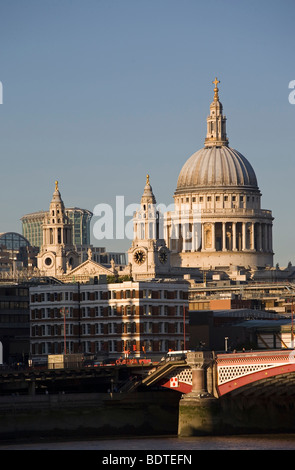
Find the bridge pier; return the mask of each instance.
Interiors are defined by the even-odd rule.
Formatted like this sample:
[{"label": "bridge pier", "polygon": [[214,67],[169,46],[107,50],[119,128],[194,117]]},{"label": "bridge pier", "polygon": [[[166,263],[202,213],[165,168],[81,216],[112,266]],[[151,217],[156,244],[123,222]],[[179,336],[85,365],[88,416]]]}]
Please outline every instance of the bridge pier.
[{"label": "bridge pier", "polygon": [[214,386],[214,357],[212,351],[196,351],[187,353],[186,363],[192,368],[192,391],[182,396],[179,405],[179,411],[178,432],[179,436],[189,436],[209,434],[214,434],[215,428],[215,421],[214,416],[219,415],[219,401]]}]

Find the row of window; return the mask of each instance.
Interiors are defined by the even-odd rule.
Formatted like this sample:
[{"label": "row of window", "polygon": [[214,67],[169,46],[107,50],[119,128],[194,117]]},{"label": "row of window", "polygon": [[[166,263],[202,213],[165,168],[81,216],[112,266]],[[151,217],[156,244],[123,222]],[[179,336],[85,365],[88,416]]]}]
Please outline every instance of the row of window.
[{"label": "row of window", "polygon": [[29,306],[29,302],[27,301],[0,301],[0,310],[8,310],[23,309],[28,310]]},{"label": "row of window", "polygon": [[[124,355],[124,351],[137,352],[135,341],[111,340],[106,341],[98,340],[93,342],[84,340],[80,342],[81,352],[84,353],[93,353],[98,354],[102,352],[114,353],[118,352]],[[155,352],[165,353],[171,348],[175,350],[183,350],[183,340],[173,339],[175,340],[170,340],[162,339],[155,341],[151,339],[145,339],[142,343],[142,350],[144,353]],[[59,342],[54,342],[48,342],[34,343],[32,346],[32,353],[45,355],[50,354],[59,354],[64,352],[64,345],[63,341]],[[75,352],[75,343],[72,341],[66,341],[66,349],[67,353]]]},{"label": "row of window", "polygon": [[[90,323],[85,323],[81,325],[81,335],[93,335],[118,334],[137,334],[137,324],[134,322],[127,322],[125,323],[95,323],[94,325]],[[33,326],[30,334],[34,337],[39,336],[64,336],[64,326],[56,325],[44,324],[40,326]],[[157,325],[157,334],[164,334],[171,333],[179,334],[183,333],[183,322],[176,322],[172,324],[167,322],[160,322],[155,325]],[[146,322],[142,324],[142,333],[144,334],[155,333],[154,323],[150,322]],[[76,335],[73,324],[65,324],[65,332],[66,336],[71,336]]]},{"label": "row of window", "polygon": [[[252,202],[257,201],[259,201],[259,197],[252,196],[248,196],[240,195],[241,196],[232,195],[231,197],[227,195],[223,195],[223,201],[227,202],[228,201],[230,200],[234,202],[239,200],[240,202],[244,202],[246,199],[248,203],[252,197]],[[199,196],[198,198],[196,197],[192,197],[192,202],[197,202],[197,201],[201,203],[207,200],[207,202],[211,202],[213,200],[214,196]],[[187,197],[185,198],[181,198],[179,202],[184,203],[189,203],[191,198]],[[215,201],[218,202],[222,200],[220,194],[215,196]]]},{"label": "row of window", "polygon": [[[80,297],[81,295],[80,301],[86,301],[88,300],[93,301],[97,300],[118,299],[132,299],[136,298],[136,293],[135,289],[130,290],[123,290],[93,291],[95,292],[86,291],[81,292]],[[68,291],[62,292],[49,292],[45,293],[43,292],[39,294],[37,293],[33,294],[32,298],[32,302],[41,302],[66,301],[70,301],[74,300],[74,296],[78,292]],[[166,299],[171,298],[178,299],[182,299],[186,297],[186,292],[175,290],[176,291],[161,290],[163,291],[157,290],[145,289],[140,292],[140,298],[152,298],[154,294],[158,298]]]},{"label": "row of window", "polygon": [[29,326],[29,314],[14,314],[11,313],[7,314],[0,314],[0,323],[5,323],[11,325],[18,323],[23,323],[21,324],[27,323]]},{"label": "row of window", "polygon": [[[109,316],[116,316],[119,311],[122,315],[129,316],[136,315],[136,309],[139,306],[133,305],[115,305],[111,306],[95,306],[94,308],[88,307],[81,307],[81,318],[93,317],[93,312],[95,317]],[[52,308],[31,309],[33,319],[47,319],[52,318],[59,319],[63,319],[65,314],[65,318],[73,318],[74,314],[74,309],[71,307]],[[171,312],[170,307],[166,305],[160,305],[154,306],[149,304],[144,306],[143,304],[141,312],[143,316],[150,316],[154,315],[161,316],[168,316]],[[174,315],[179,316],[183,315],[183,305],[174,305],[173,308]]]}]

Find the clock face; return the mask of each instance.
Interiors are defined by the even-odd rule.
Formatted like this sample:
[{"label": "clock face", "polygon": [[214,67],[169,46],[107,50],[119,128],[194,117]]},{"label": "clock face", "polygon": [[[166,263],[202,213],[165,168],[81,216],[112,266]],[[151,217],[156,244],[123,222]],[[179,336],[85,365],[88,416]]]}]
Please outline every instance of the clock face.
[{"label": "clock face", "polygon": [[134,259],[137,264],[141,265],[145,260],[146,256],[144,252],[145,251],[140,250],[137,250],[134,255]]},{"label": "clock face", "polygon": [[159,259],[160,262],[164,264],[164,262],[165,264],[168,258],[167,252],[165,250],[161,250],[158,255]]}]

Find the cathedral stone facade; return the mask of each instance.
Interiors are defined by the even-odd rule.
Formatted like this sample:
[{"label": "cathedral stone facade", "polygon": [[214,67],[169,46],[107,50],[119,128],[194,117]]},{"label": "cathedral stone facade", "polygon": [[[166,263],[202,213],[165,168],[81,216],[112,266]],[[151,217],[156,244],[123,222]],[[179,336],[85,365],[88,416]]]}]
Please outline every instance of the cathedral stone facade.
[{"label": "cathedral stone facade", "polygon": [[[174,211],[161,215],[156,211],[154,194],[150,193],[150,198],[145,204],[141,201],[141,210],[136,213],[134,219],[135,238],[129,254],[129,261],[132,265],[132,273],[138,273],[140,266],[141,276],[163,272],[163,262],[158,264],[156,254],[160,248],[165,251],[165,272],[173,275],[187,269],[196,268],[208,270],[249,269],[271,268],[273,264],[272,231],[273,218],[270,210],[261,209],[261,194],[253,167],[241,153],[229,146],[226,130],[226,118],[223,114],[223,107],[219,97],[218,80],[214,79],[214,99],[210,106],[210,113],[207,119],[207,132],[204,147],[192,155],[185,163],[180,171],[174,196]],[[151,233],[147,228],[143,229],[154,216],[154,228],[157,221],[163,220],[163,240],[159,239],[156,230]],[[153,262],[147,257],[147,242],[152,240]],[[141,246],[144,256],[140,261],[136,258],[136,254]],[[151,191],[150,185],[146,185],[145,191]]]}]

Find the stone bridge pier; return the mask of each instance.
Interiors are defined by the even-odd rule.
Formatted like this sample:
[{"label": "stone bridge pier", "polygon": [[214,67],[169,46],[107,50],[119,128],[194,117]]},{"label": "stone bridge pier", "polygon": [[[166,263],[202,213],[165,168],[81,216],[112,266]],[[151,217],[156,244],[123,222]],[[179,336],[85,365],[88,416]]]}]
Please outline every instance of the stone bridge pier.
[{"label": "stone bridge pier", "polygon": [[186,363],[192,368],[192,391],[181,398],[179,405],[179,418],[178,435],[183,436],[202,435],[215,433],[215,426],[214,417],[218,411],[219,405],[215,385],[215,370],[214,353],[210,351],[196,351],[187,353]]},{"label": "stone bridge pier", "polygon": [[196,351],[187,353],[186,363],[191,367],[192,373],[192,389],[191,393],[186,396],[192,398],[201,398],[208,397],[214,395],[215,386],[214,385],[214,357],[212,351]]}]

